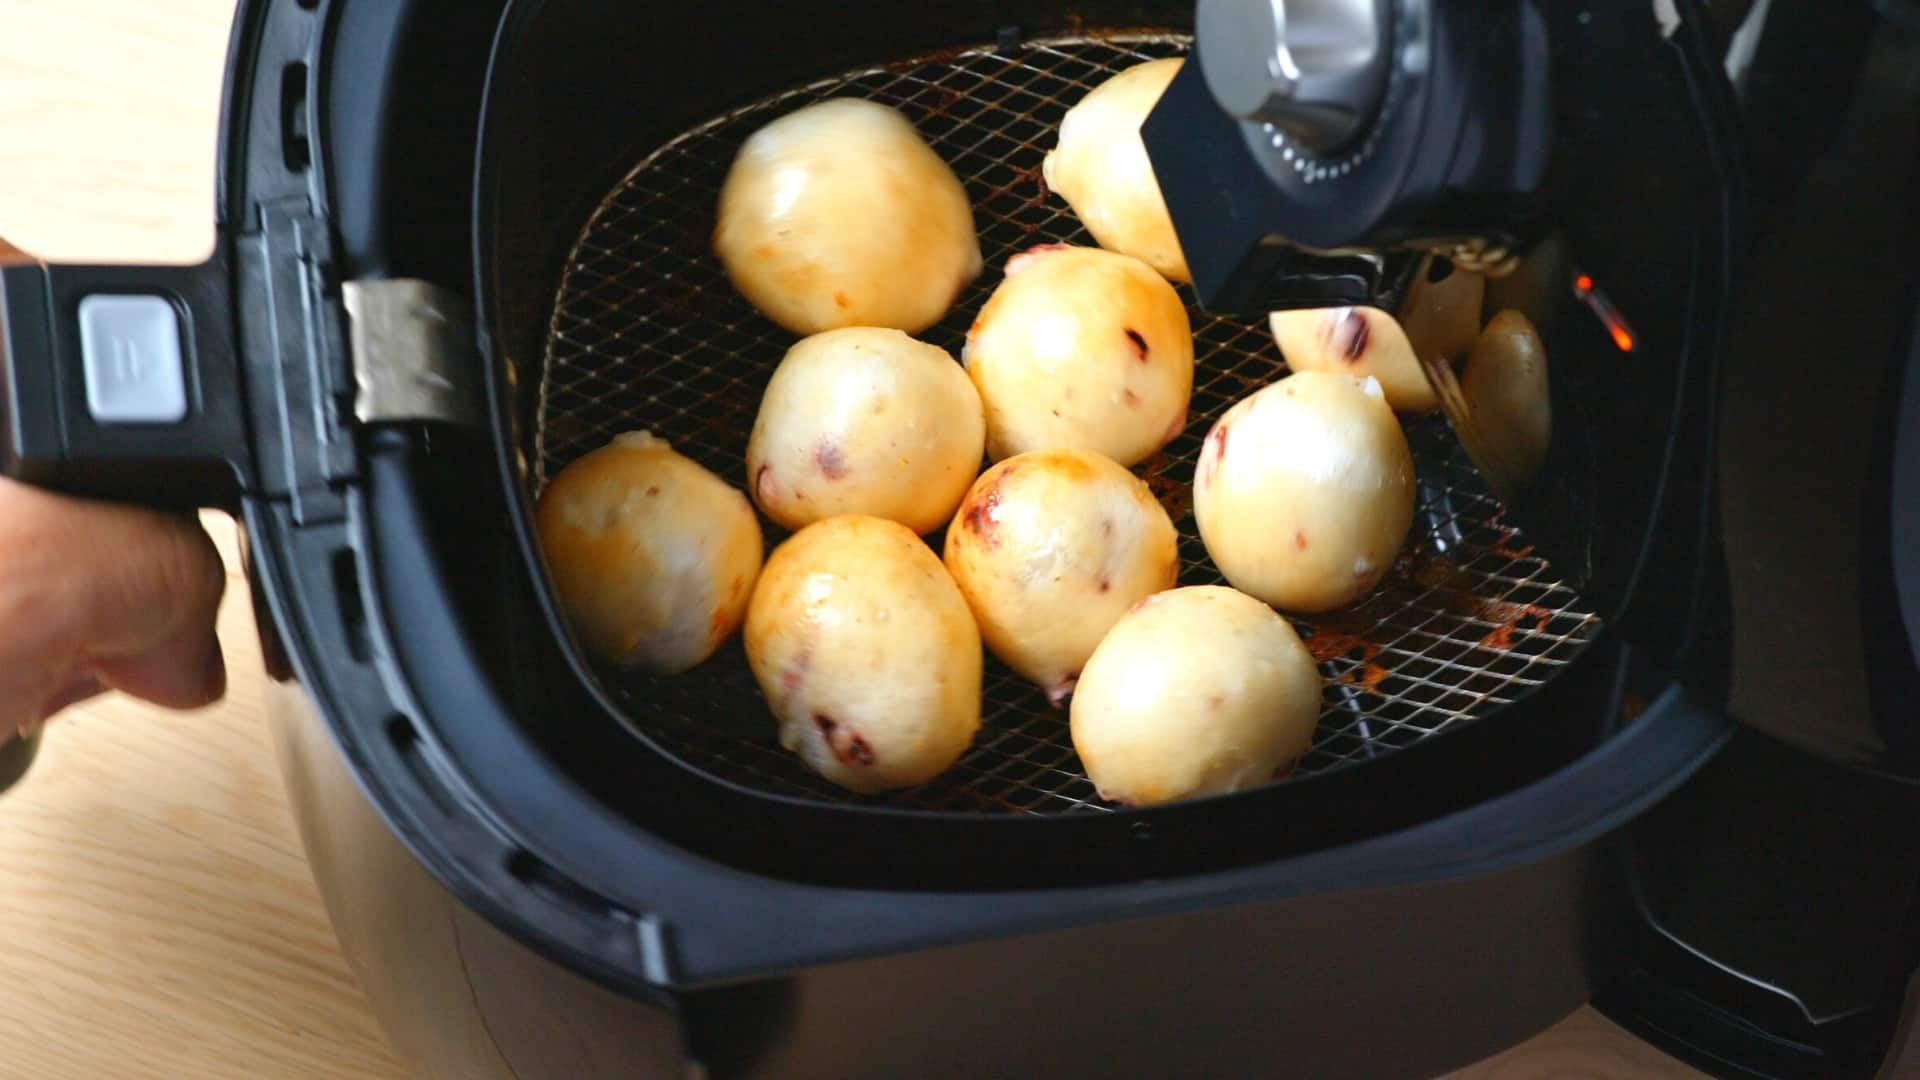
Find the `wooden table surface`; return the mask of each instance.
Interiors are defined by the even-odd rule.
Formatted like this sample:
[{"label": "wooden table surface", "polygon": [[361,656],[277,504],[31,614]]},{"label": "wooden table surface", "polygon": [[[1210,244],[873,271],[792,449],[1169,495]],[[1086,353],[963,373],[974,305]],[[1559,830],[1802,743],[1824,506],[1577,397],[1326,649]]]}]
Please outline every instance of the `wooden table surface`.
[{"label": "wooden table surface", "polygon": [[[233,674],[227,702],[196,714],[170,714],[114,696],[74,709],[50,727],[32,774],[0,804],[0,1078],[394,1078],[402,1075],[340,956],[299,845],[261,716],[263,679],[245,586],[232,570],[220,627]],[[209,251],[216,117],[232,0],[0,0],[0,235],[42,257],[72,261],[191,262]],[[1465,1071],[1460,1076],[1636,1078],[1698,1075],[1585,1008],[1535,1039]],[[233,523],[210,515],[206,520],[233,567]]]}]

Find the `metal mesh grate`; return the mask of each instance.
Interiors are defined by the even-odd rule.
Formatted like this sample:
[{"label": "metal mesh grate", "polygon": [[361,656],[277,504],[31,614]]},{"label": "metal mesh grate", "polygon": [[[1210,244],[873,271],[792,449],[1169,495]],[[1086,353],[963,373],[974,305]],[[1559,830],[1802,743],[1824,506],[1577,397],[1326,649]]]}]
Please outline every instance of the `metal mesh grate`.
[{"label": "metal mesh grate", "polygon": [[[899,107],[968,186],[988,268],[926,339],[958,354],[968,322],[998,282],[1006,257],[1038,242],[1092,243],[1069,210],[1040,181],[1040,165],[1066,109],[1106,77],[1134,63],[1185,52],[1185,37],[1144,33],[1036,41],[1008,50],[952,50],[822,80],[716,118],[655,150],[610,194],[584,228],[561,282],[541,383],[532,467],[536,484],[618,432],[647,427],[734,484],[743,483],[744,449],[765,380],[793,340],[738,297],[708,246],[717,194],[733,153],[749,133],[776,116],[826,96],[860,96]],[[1493,710],[1548,678],[1598,632],[1599,621],[1512,529],[1439,418],[1408,425],[1420,477],[1420,505],[1407,549],[1377,592],[1333,617],[1295,621],[1326,676],[1323,711],[1312,748],[1293,775],[1310,774],[1382,756]],[[852,796],[808,773],[780,745],[737,640],[690,674],[664,679],[607,674],[632,723],[687,761],[735,782],[784,795],[942,810],[1048,813],[1107,809],[1084,777],[1070,743],[1065,713],[1049,707],[1041,693],[989,657],[981,733],[963,760],[934,784],[872,799]],[[1139,467],[1181,530],[1182,585],[1221,582],[1197,537],[1188,487],[1201,443],[1214,417],[1287,370],[1263,325],[1215,317],[1191,306],[1197,363],[1190,424],[1161,454]],[[770,543],[785,535],[768,524]]]}]

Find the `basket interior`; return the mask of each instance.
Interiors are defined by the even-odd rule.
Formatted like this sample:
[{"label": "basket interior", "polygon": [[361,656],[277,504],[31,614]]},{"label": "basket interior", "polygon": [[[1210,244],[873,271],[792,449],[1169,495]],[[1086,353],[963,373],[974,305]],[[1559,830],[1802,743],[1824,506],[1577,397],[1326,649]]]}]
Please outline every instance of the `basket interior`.
[{"label": "basket interior", "polygon": [[[857,96],[899,107],[968,186],[987,269],[925,339],[958,354],[967,326],[994,287],[1008,257],[1038,242],[1093,243],[1063,201],[1047,192],[1039,169],[1065,111],[1107,76],[1141,61],[1184,53],[1188,38],[1158,31],[1053,38],[943,51],[843,73],[760,100],[694,127],[646,154],[593,211],[565,263],[540,369],[528,464],[535,486],[618,432],[647,428],[735,485],[743,484],[745,446],[765,382],[794,338],[758,314],[731,286],[709,246],[717,193],[734,153],[747,135],[776,116],[825,97]],[[1293,620],[1325,676],[1323,708],[1311,749],[1289,776],[1310,775],[1374,760],[1482,717],[1550,678],[1599,633],[1600,618],[1511,525],[1438,416],[1406,423],[1420,482],[1415,524],[1400,558],[1379,589],[1342,612]],[[1110,811],[1086,779],[1071,747],[1065,713],[1049,706],[1043,693],[988,657],[981,732],[959,764],[928,786],[882,796],[854,796],[811,774],[781,747],[737,638],[706,664],[678,677],[654,678],[606,670],[600,675],[634,729],[689,764],[731,782],[790,797],[955,812],[1050,814]],[[1189,486],[1201,443],[1213,421],[1238,400],[1287,372],[1263,322],[1217,317],[1198,308],[1185,290],[1196,341],[1195,381],[1188,428],[1139,468],[1181,533],[1181,585],[1221,583],[1193,524]],[[770,546],[786,533],[763,520]]]}]

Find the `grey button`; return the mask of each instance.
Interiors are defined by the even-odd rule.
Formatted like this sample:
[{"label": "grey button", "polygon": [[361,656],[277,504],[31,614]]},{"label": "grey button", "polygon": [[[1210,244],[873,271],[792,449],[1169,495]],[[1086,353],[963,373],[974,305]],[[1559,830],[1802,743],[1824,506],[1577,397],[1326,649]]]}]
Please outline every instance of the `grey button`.
[{"label": "grey button", "polygon": [[96,421],[105,424],[174,423],[186,419],[188,410],[178,314],[170,301],[158,296],[96,295],[83,298],[78,309],[83,363],[89,412]]}]

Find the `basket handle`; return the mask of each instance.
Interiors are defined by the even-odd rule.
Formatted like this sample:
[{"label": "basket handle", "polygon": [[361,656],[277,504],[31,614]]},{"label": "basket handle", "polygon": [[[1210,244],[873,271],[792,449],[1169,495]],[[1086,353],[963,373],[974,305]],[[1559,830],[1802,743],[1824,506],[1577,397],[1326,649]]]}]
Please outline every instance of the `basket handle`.
[{"label": "basket handle", "polygon": [[[247,462],[226,275],[218,259],[195,267],[134,267],[47,265],[0,237],[0,476],[61,493],[186,512],[202,506],[236,510]],[[0,792],[22,777],[31,763],[37,739],[0,738]]]},{"label": "basket handle", "polygon": [[0,238],[0,475],[63,493],[166,508],[236,507],[246,465],[244,431],[224,267],[218,259],[193,267],[48,265]]}]

